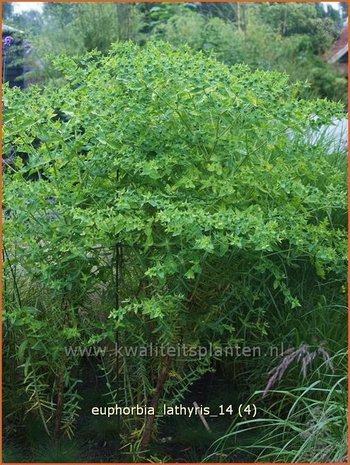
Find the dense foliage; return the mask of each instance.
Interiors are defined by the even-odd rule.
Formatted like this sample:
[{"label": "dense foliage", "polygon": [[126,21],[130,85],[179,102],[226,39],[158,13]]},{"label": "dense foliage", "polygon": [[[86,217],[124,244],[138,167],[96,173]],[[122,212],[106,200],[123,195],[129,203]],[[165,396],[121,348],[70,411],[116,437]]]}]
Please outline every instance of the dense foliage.
[{"label": "dense foliage", "polygon": [[[177,50],[164,43],[150,43],[142,48],[129,42],[114,45],[107,55],[94,51],[79,58],[59,57],[54,64],[64,77],[61,88],[31,86],[26,92],[4,86],[4,203],[5,303],[5,378],[12,386],[6,390],[5,411],[9,429],[26,415],[39,416],[49,437],[73,436],[84,395],[80,381],[86,382],[86,361],[67,352],[67,347],[102,345],[109,350],[97,356],[93,368],[105,382],[103,403],[171,405],[178,403],[196,379],[215,368],[208,355],[193,361],[180,356],[129,357],[113,353],[114,345],[129,346],[157,345],[193,347],[275,341],[284,332],[286,343],[328,344],[327,350],[335,351],[343,348],[344,336],[334,340],[318,315],[336,315],[333,326],[345,330],[344,293],[346,242],[346,199],[344,159],[338,154],[330,155],[323,143],[309,144],[308,132],[342,115],[340,106],[326,100],[301,100],[302,84],[291,84],[286,75],[268,71],[254,71],[243,65],[230,67],[185,46]],[[157,435],[158,424],[152,418],[128,418],[116,427],[121,441],[137,459]],[[256,389],[263,389],[267,377],[250,371]],[[239,361],[238,373],[247,370],[245,362]]]},{"label": "dense foliage", "polygon": [[[305,97],[325,97],[346,103],[347,82],[345,78],[334,66],[326,63],[323,55],[340,34],[346,14],[346,4],[340,4],[340,11],[320,3],[280,3],[272,2],[258,3],[199,3],[107,3],[103,4],[85,3],[49,3],[44,3],[43,14],[31,11],[16,15],[9,11],[5,12],[5,21],[25,31],[33,46],[33,68],[44,82],[57,77],[46,55],[63,52],[75,55],[96,49],[105,53],[113,42],[120,40],[132,40],[142,44],[155,37],[160,38],[177,46],[187,44],[193,49],[216,54],[218,58],[227,64],[245,63],[255,68],[286,71],[292,81],[309,80],[310,87],[303,90]],[[36,66],[38,61],[45,62],[45,68]]]}]

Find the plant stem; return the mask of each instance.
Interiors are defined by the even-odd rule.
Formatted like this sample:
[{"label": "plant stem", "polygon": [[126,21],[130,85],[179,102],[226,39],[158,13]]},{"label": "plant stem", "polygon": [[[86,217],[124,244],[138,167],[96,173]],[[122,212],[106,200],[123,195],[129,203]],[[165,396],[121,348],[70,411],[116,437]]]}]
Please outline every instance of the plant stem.
[{"label": "plant stem", "polygon": [[[157,411],[159,402],[166,380],[167,380],[171,364],[171,359],[169,355],[167,355],[164,360],[163,367],[159,375],[153,398],[151,403],[151,407],[153,407],[155,414]],[[140,445],[141,451],[147,448],[150,441],[154,422],[155,419],[155,415],[148,415],[146,419],[144,430]]]},{"label": "plant stem", "polygon": [[[120,297],[119,292],[121,273],[121,252],[122,254],[121,244],[118,242],[115,246],[115,308],[118,309],[120,305]],[[119,375],[120,367],[119,352],[116,355],[116,365],[117,377],[116,381],[117,395],[117,401],[119,398]],[[117,329],[116,334],[116,345],[118,348],[120,339],[119,338],[119,332]],[[117,421],[118,435],[120,430],[120,416],[117,417]]]},{"label": "plant stem", "polygon": [[57,444],[61,434],[61,428],[63,412],[64,402],[64,367],[62,367],[58,376],[57,387],[57,400],[55,416],[55,420],[54,439]]},{"label": "plant stem", "polygon": [[13,278],[14,285],[15,291],[17,298],[19,307],[21,308],[22,306],[22,304],[18,286],[15,272],[12,265],[6,248],[4,244],[3,247],[3,249],[5,256],[8,261],[10,269],[10,272]]}]

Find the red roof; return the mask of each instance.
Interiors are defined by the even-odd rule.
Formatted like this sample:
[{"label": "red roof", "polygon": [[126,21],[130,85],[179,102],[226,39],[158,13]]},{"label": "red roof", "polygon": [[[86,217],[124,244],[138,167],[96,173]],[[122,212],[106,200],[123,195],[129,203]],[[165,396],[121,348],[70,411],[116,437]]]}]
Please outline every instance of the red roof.
[{"label": "red roof", "polygon": [[330,49],[330,50],[326,52],[325,56],[326,60],[330,63],[336,63],[344,54],[348,52],[348,23],[347,23],[342,31],[340,36]]}]

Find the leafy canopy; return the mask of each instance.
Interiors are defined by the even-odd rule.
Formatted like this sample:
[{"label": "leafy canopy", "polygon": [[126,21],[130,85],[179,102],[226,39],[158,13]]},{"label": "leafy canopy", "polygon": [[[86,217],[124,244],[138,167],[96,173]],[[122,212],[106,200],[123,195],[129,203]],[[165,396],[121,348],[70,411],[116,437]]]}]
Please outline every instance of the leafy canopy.
[{"label": "leafy canopy", "polygon": [[[343,272],[345,254],[343,216],[346,209],[343,170],[319,145],[310,145],[305,138],[308,130],[327,123],[341,112],[337,104],[321,100],[309,101],[298,99],[301,85],[289,83],[286,75],[275,72],[252,71],[246,66],[229,67],[185,47],[178,51],[165,44],[149,44],[143,49],[131,43],[116,44],[107,56],[94,51],[81,58],[59,58],[55,64],[64,75],[65,83],[58,89],[32,87],[24,93],[17,89],[6,89],[4,150],[7,154],[13,149],[27,156],[26,164],[17,156],[16,166],[5,175],[5,204],[11,207],[11,215],[5,226],[6,240],[17,246],[17,256],[24,268],[43,285],[67,296],[73,304],[96,286],[104,271],[99,265],[101,249],[109,249],[119,242],[129,250],[129,267],[135,271],[130,282],[148,280],[144,299],[162,295],[189,297],[201,292],[212,292],[218,302],[218,289],[227,284],[235,301],[253,292],[257,301],[271,299],[261,291],[257,276],[267,276],[287,304],[293,307],[302,305],[288,286],[288,268],[308,263],[321,280],[329,273]],[[154,311],[155,319],[167,312]],[[28,182],[29,176],[37,176],[36,182]],[[287,134],[292,129],[294,139]]]}]

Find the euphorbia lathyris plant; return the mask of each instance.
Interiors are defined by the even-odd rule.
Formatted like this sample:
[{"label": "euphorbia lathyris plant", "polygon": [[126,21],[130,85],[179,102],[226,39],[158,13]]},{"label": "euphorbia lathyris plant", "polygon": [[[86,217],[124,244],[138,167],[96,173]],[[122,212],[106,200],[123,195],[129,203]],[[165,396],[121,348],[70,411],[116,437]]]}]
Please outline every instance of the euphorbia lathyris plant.
[{"label": "euphorbia lathyris plant", "polygon": [[[241,341],[244,333],[256,337],[267,334],[272,301],[286,313],[302,307],[305,290],[295,278],[295,270],[308,271],[314,290],[318,282],[331,283],[323,289],[340,287],[344,276],[345,244],[345,178],[341,168],[320,144],[310,145],[304,137],[308,130],[329,122],[342,111],[336,104],[321,100],[309,101],[298,100],[299,85],[290,85],[286,76],[273,72],[253,72],[246,66],[229,67],[186,48],[176,51],[166,44],[149,44],[144,49],[129,43],[115,45],[107,56],[94,52],[80,58],[60,58],[55,63],[65,79],[62,87],[41,89],[33,86],[25,92],[5,88],[4,105],[5,207],[8,211],[4,229],[6,247],[13,266],[20,267],[22,280],[16,287],[28,285],[44,296],[44,302],[36,302],[37,312],[32,314],[16,300],[6,309],[5,324],[12,322],[17,338],[12,350],[28,372],[33,368],[45,386],[47,398],[54,401],[40,412],[49,431],[61,431],[67,409],[73,409],[74,378],[71,374],[77,360],[66,359],[65,346],[79,342],[89,345],[99,342],[135,345],[154,343],[172,345],[226,344]],[[194,363],[160,356],[151,360],[138,357],[118,360],[115,375],[127,395],[120,397],[108,381],[113,399],[121,403],[175,403],[193,381],[211,367],[207,358]],[[154,420],[147,417],[143,423],[127,421],[128,428],[139,431],[140,445],[147,448]],[[49,386],[52,378],[58,391],[51,396]],[[56,409],[54,426],[50,408]],[[323,296],[315,293],[316,301]]]}]

